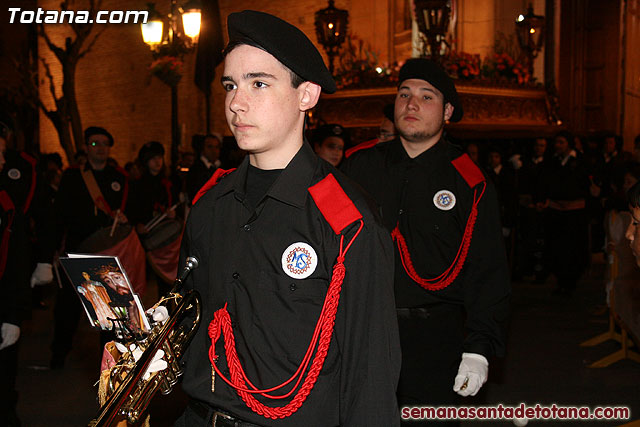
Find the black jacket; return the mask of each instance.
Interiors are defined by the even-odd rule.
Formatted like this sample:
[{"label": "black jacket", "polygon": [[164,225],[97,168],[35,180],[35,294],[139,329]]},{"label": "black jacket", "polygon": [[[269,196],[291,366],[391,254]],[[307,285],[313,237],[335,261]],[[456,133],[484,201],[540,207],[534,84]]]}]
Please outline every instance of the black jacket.
[{"label": "black jacket", "polygon": [[[451,162],[463,153],[458,148],[443,140],[412,160],[408,155],[398,138],[354,154],[343,165],[342,170],[366,189],[381,206],[385,226],[391,231],[397,225],[407,242],[410,255],[417,272],[423,278],[436,278],[449,267],[457,254],[472,206],[474,191],[482,187],[471,188]],[[464,351],[488,356],[504,354],[504,323],[507,317],[510,288],[508,269],[502,235],[496,192],[491,182],[487,182],[486,190],[478,206],[478,215],[471,241],[468,257],[458,277],[446,288],[435,291],[426,290],[412,280],[400,263],[396,261],[395,280],[395,294],[398,307],[420,307],[444,304],[463,306],[466,312],[466,335]],[[433,199],[442,189],[452,193],[457,201],[451,210],[439,209]],[[395,258],[399,259],[397,245]]]},{"label": "black jacket", "polygon": [[[187,255],[197,256],[201,264],[189,277],[185,287],[199,290],[203,301],[203,323],[187,352],[183,388],[192,397],[259,425],[290,426],[394,426],[400,423],[395,394],[400,367],[400,352],[392,286],[393,251],[388,233],[377,223],[362,197],[341,173],[325,162],[317,158],[308,144],[304,145],[276,180],[255,210],[247,204],[245,187],[249,158],[245,159],[238,169],[225,177],[196,203],[190,213],[182,245],[181,266]],[[346,272],[335,322],[335,328],[325,363],[315,386],[300,409],[289,417],[278,420],[267,419],[251,411],[232,388],[217,377],[215,393],[211,393],[211,366],[208,357],[210,343],[207,327],[215,312],[226,304],[232,320],[238,354],[248,378],[259,388],[268,388],[289,379],[297,369],[308,347],[325,298],[340,245],[340,236],[335,233],[310,196],[308,188],[332,173],[363,216],[364,227],[345,256]],[[314,247],[318,260],[317,268],[307,279],[294,279],[285,274],[282,258],[288,247],[299,241]],[[216,365],[229,376],[222,337],[216,348],[220,357]],[[343,230],[346,245],[359,226],[354,222]],[[290,399],[268,402],[258,399],[271,406],[284,406]]]}]

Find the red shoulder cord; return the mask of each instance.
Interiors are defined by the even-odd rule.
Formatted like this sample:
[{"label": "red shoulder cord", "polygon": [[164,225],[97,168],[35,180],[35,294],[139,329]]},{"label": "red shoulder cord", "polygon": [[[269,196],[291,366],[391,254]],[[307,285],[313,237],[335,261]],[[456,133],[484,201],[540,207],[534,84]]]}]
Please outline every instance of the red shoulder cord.
[{"label": "red shoulder cord", "polygon": [[412,280],[419,284],[423,289],[434,291],[443,289],[450,285],[456,278],[464,265],[470,245],[478,212],[477,206],[482,198],[486,188],[486,181],[483,181],[483,186],[479,196],[477,187],[474,191],[474,199],[469,217],[467,221],[461,243],[455,258],[449,267],[441,274],[435,278],[427,279],[420,277],[415,269],[409,253],[408,246],[404,237],[401,233],[397,224],[391,234],[398,247],[399,252],[403,267]]},{"label": "red shoulder cord", "polygon": [[[334,328],[341,289],[346,270],[344,264],[345,255],[364,226],[360,219],[360,227],[343,251],[344,235],[341,235],[339,252],[322,310],[317,323],[308,349],[300,365],[291,378],[279,385],[268,389],[258,389],[247,377],[238,358],[230,316],[225,306],[214,313],[214,318],[207,329],[212,342],[209,351],[209,357],[216,374],[237,391],[247,406],[256,413],[267,418],[275,419],[288,417],[299,409],[313,388],[322,369],[329,347]],[[258,394],[271,399],[286,399],[298,388],[311,359],[317,343],[317,350],[307,376],[295,396],[287,405],[279,407],[270,407],[263,404],[256,399],[252,394]],[[222,332],[224,336],[224,345],[231,379],[226,378],[216,365],[217,357],[215,351],[215,346]],[[287,394],[276,396],[266,394],[282,388],[296,379],[295,386]]]}]

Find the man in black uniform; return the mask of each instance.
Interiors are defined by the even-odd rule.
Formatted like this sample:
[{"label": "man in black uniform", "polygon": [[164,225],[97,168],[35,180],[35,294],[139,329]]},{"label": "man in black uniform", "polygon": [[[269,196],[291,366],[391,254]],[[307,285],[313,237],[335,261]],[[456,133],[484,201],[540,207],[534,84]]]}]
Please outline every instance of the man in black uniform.
[{"label": "man in black uniform", "polygon": [[[110,149],[114,142],[113,138],[108,131],[100,127],[88,127],[84,133],[88,162],[82,167],[71,167],[64,172],[54,204],[54,209],[56,220],[57,242],[62,242],[64,236],[65,252],[78,252],[83,242],[90,236],[101,228],[111,226],[117,216],[119,223],[126,223],[127,219],[124,213],[126,205],[128,189],[128,180],[125,171],[107,165]],[[51,364],[51,368],[61,368],[71,347],[81,309],[80,302],[71,285],[65,276],[57,297],[54,312],[55,322]],[[94,200],[88,186],[92,186],[97,204]]]},{"label": "man in black uniform", "polygon": [[7,151],[6,143],[12,133],[9,126],[0,119],[0,291],[2,295],[0,299],[0,426],[19,426],[20,422],[16,414],[17,394],[15,387],[18,362],[18,350],[21,322],[30,316],[30,290],[29,286],[30,264],[30,244],[27,215],[31,182],[31,165],[20,153]]},{"label": "man in black uniform", "polygon": [[222,141],[220,136],[210,134],[205,136],[201,135],[194,135],[192,142],[192,146],[197,156],[187,174],[186,181],[187,190],[190,200],[193,200],[198,191],[221,165],[220,156],[222,145]]},{"label": "man in black uniform", "polygon": [[409,59],[401,69],[395,107],[395,125],[400,137],[353,154],[345,164],[343,170],[362,185],[382,207],[384,222],[396,242],[395,291],[403,359],[398,395],[400,405],[449,404],[455,400],[454,390],[463,396],[476,394],[488,377],[488,356],[504,354],[503,326],[507,313],[510,290],[495,189],[469,157],[444,139],[443,127],[446,120],[457,121],[462,118],[462,108],[453,82],[439,66],[427,59]]},{"label": "man in black uniform", "polygon": [[310,426],[395,426],[400,422],[394,394],[401,364],[392,286],[393,253],[388,233],[376,221],[364,198],[339,171],[316,157],[310,145],[303,140],[305,113],[316,104],[322,89],[332,94],[337,88],[318,51],[299,29],[269,14],[245,11],[228,16],[229,39],[222,82],[226,91],[225,110],[228,123],[241,149],[249,153],[238,169],[219,179],[223,173],[216,173],[196,198],[184,235],[181,258],[196,256],[201,264],[187,280],[186,287],[198,290],[202,296],[204,321],[187,352],[183,388],[192,400],[176,426],[226,425]]}]

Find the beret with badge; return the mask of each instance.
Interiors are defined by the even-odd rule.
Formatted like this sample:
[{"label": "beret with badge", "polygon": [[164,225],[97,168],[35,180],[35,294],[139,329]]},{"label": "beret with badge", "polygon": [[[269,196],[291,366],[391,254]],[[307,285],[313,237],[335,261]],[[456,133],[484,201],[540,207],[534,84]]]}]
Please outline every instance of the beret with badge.
[{"label": "beret with badge", "polygon": [[319,52],[313,44],[301,30],[281,19],[267,13],[250,10],[246,10],[241,12],[233,13],[228,16],[229,46],[248,41],[262,48],[303,79],[318,84],[325,93],[333,93],[337,90],[336,85]]},{"label": "beret with badge", "polygon": [[405,62],[399,72],[399,86],[406,80],[411,79],[417,79],[426,81],[436,88],[443,94],[445,103],[449,103],[454,107],[454,111],[450,119],[451,122],[456,122],[462,119],[463,113],[463,109],[454,83],[450,76],[437,64],[430,60],[423,58],[411,58]]}]

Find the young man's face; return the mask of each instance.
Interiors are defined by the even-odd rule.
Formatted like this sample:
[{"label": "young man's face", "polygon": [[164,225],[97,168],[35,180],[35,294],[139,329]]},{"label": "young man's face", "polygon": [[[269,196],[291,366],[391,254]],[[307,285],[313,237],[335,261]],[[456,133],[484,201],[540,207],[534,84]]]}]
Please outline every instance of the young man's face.
[{"label": "young man's face", "polygon": [[99,134],[95,134],[88,139],[86,143],[86,149],[87,155],[89,160],[93,162],[100,163],[106,162],[109,156],[110,150],[110,143],[109,138],[105,135]]},{"label": "young man's face", "polygon": [[335,136],[331,136],[324,139],[321,144],[316,147],[316,154],[321,158],[325,160],[334,166],[338,165],[342,159],[344,150],[344,141],[339,137]]},{"label": "young man's face", "polygon": [[207,137],[204,142],[203,151],[203,155],[212,163],[218,160],[220,156],[221,142],[217,138],[211,137]]},{"label": "young man's face", "polygon": [[546,140],[542,138],[539,138],[535,141],[533,149],[535,157],[540,157],[544,155],[545,153],[547,144]]},{"label": "young man's face", "polygon": [[395,102],[395,126],[398,133],[408,142],[421,142],[426,141],[442,133],[444,122],[450,118],[453,112],[453,107],[448,102],[445,106],[443,94],[428,82],[420,79],[407,79],[399,87]]},{"label": "young man's face", "polygon": [[147,164],[150,174],[154,176],[158,175],[161,171],[164,165],[164,159],[163,155],[156,155],[147,161]]},{"label": "young man's face", "polygon": [[555,148],[556,154],[561,155],[559,156],[564,156],[568,155],[570,151],[570,147],[568,142],[566,138],[561,136],[555,138]]},{"label": "young man's face", "polygon": [[267,152],[277,152],[280,148],[302,141],[302,128],[300,102],[300,88],[293,88],[289,71],[274,57],[261,49],[246,45],[239,45],[226,56],[222,83],[226,92],[225,111],[227,122],[240,148],[252,154],[259,154]]}]

